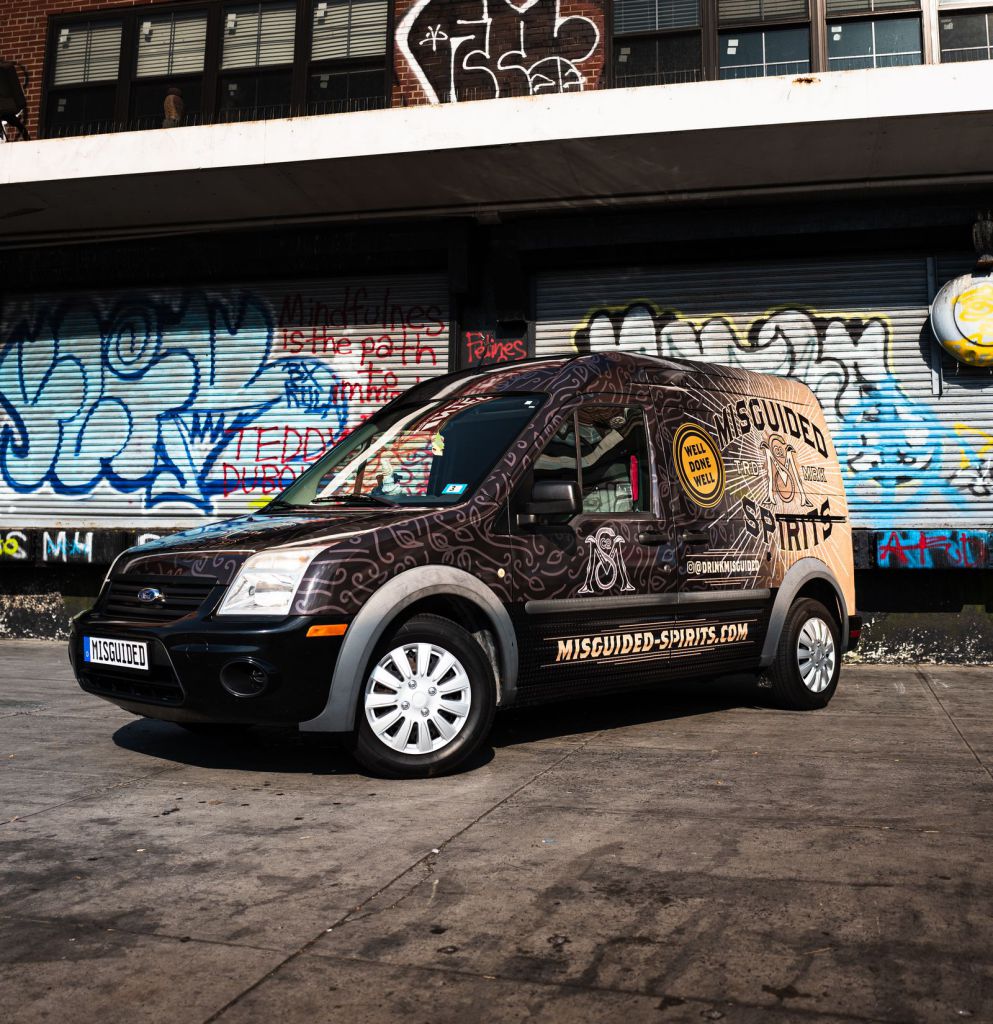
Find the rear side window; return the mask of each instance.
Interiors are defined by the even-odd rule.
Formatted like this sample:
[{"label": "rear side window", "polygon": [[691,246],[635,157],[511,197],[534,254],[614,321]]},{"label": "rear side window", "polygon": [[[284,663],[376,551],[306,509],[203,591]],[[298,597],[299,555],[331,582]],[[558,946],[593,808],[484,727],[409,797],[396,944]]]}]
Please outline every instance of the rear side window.
[{"label": "rear side window", "polygon": [[534,481],[574,481],[580,485],[584,513],[616,514],[650,512],[650,476],[644,414],[640,408],[610,405],[592,405],[583,407],[564,421],[534,465]]},{"label": "rear side window", "polygon": [[584,512],[618,514],[650,511],[649,469],[644,415],[640,407],[590,406],[578,410],[578,428],[583,506]]}]

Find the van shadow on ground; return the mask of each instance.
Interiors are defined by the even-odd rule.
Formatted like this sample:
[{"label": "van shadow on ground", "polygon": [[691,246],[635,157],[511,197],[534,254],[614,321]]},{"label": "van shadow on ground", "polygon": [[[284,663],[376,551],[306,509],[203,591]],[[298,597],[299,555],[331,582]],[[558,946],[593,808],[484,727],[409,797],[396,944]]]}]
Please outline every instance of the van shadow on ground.
[{"label": "van shadow on ground", "polygon": [[[669,682],[657,690],[638,690],[607,696],[596,696],[498,713],[489,741],[461,770],[470,771],[490,761],[502,747],[613,730],[654,721],[661,722],[743,707],[760,706],[768,702],[767,692],[758,688],[752,677],[726,677],[718,680]],[[118,729],[112,738],[119,747],[156,759],[195,767],[250,772],[298,773],[316,775],[365,774],[348,753],[343,737],[301,733],[292,727],[255,727],[226,736],[196,736],[175,724],[142,717]]]}]

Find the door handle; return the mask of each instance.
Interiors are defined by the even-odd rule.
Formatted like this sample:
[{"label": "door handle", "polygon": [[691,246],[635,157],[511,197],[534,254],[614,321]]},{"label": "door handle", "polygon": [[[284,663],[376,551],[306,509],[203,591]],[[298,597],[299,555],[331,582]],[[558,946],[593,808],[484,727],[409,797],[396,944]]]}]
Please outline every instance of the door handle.
[{"label": "door handle", "polygon": [[637,539],[640,544],[648,546],[657,546],[669,542],[669,533],[648,529],[638,533]]},{"label": "door handle", "polygon": [[710,543],[710,535],[708,531],[690,531],[686,530],[679,533],[679,540],[686,546],[706,545]]}]

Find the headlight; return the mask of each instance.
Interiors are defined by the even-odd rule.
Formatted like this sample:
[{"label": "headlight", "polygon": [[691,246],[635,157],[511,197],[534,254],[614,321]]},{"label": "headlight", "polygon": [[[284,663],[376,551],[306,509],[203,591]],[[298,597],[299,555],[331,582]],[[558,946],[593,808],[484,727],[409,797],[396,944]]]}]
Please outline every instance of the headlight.
[{"label": "headlight", "polygon": [[265,551],[251,556],[243,565],[234,581],[230,584],[216,615],[247,615],[280,617],[288,614],[298,587],[311,562],[325,547],[314,547]]}]

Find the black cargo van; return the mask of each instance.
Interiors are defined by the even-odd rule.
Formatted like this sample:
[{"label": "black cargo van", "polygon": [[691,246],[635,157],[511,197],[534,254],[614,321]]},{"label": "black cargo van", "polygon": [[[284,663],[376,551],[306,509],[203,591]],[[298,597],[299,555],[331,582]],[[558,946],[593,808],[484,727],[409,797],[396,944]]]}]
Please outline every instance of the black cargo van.
[{"label": "black cargo van", "polygon": [[260,512],[129,549],[113,563],[95,607],[75,619],[70,654],[81,688],[140,715],[170,720],[203,731],[259,723],[293,723],[302,730],[350,734],[358,759],[373,772],[394,776],[428,775],[457,767],[485,739],[497,708],[731,672],[765,672],[785,707],[809,710],[827,705],[837,686],[843,652],[857,639],[850,527],[840,467],[820,406],[808,388],[796,381],[717,366],[617,353],[540,360],[454,374],[417,385],[353,431]]}]

